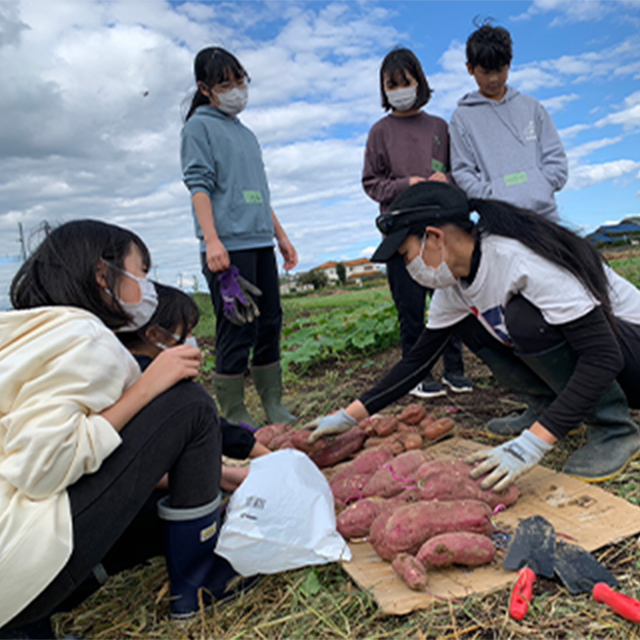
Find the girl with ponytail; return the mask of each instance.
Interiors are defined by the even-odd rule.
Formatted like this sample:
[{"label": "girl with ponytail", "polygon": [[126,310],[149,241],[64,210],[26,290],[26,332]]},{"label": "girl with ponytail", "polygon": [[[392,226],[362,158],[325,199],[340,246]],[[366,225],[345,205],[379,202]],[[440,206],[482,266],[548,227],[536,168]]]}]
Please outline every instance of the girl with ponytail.
[{"label": "girl with ponytail", "polygon": [[[482,485],[502,490],[538,463],[557,441],[586,424],[587,443],[573,453],[564,465],[564,472],[589,482],[600,482],[618,475],[640,452],[640,429],[629,416],[629,407],[640,408],[640,292],[603,263],[598,253],[587,241],[559,224],[500,201],[468,200],[460,188],[442,183],[421,183],[408,189],[392,203],[389,212],[378,217],[378,227],[386,236],[371,260],[387,261],[397,253],[403,254],[410,276],[424,286],[436,289],[429,311],[428,324],[412,351],[371,389],[341,412],[315,420],[313,439],[342,430],[376,412],[408,392],[432,365],[454,332],[490,367],[498,381],[521,395],[528,406],[529,423],[512,424],[510,433],[487,432],[493,437],[514,438],[496,448],[476,454],[468,462],[481,462],[470,471],[473,478],[488,474]],[[474,225],[469,216],[473,210],[480,216]]]}]

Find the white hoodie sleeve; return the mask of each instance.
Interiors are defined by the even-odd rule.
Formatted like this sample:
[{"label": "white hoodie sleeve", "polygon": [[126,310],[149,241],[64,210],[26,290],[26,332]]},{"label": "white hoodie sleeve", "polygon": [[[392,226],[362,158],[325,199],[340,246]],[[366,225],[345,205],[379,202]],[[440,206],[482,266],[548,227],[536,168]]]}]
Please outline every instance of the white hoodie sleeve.
[{"label": "white hoodie sleeve", "polygon": [[104,460],[122,442],[120,436],[110,423],[98,414],[119,399],[126,386],[132,382],[131,366],[113,341],[94,334],[72,342],[62,352],[56,348],[53,353],[44,353],[40,360],[34,359],[34,366],[21,385],[13,403],[13,409],[0,419],[0,432],[4,432],[3,440],[4,454],[0,459],[0,477],[33,499],[40,499],[59,492],[75,482],[84,474],[95,472]]}]

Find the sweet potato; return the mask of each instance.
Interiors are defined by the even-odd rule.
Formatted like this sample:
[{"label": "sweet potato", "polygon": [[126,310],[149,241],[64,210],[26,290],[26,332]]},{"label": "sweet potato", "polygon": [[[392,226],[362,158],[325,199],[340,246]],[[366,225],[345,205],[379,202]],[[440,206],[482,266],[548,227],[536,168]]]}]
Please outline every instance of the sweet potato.
[{"label": "sweet potato", "polygon": [[409,425],[403,422],[398,422],[397,432],[402,434],[407,433],[419,433],[419,425]]},{"label": "sweet potato", "polygon": [[364,445],[365,449],[382,447],[388,449],[394,456],[404,452],[404,447],[398,439],[400,434],[395,433],[384,438],[374,436],[366,439]]},{"label": "sweet potato", "polygon": [[337,505],[344,505],[351,499],[362,499],[362,489],[371,477],[367,474],[342,474],[338,477],[333,479],[330,483],[330,487]]},{"label": "sweet potato", "polygon": [[426,410],[424,406],[420,404],[415,403],[407,406],[398,417],[398,420],[409,425],[415,425],[420,423],[426,415]]},{"label": "sweet potato", "polygon": [[392,416],[382,416],[371,420],[371,428],[376,435],[380,437],[385,437],[397,431],[398,421],[396,417]]},{"label": "sweet potato", "polygon": [[403,444],[405,451],[408,451],[416,449],[421,449],[423,444],[422,436],[419,433],[408,432],[400,434],[399,441]]},{"label": "sweet potato", "polygon": [[415,471],[426,459],[424,453],[418,450],[414,450],[400,454],[385,464],[377,471],[373,475],[363,489],[363,495],[366,497],[376,496],[387,497],[391,497],[399,493],[413,483],[413,475]]},{"label": "sweet potato", "polygon": [[269,448],[274,451],[286,448],[295,448],[295,445],[293,443],[293,432],[289,431],[276,436],[270,440]]},{"label": "sweet potato", "polygon": [[412,590],[424,591],[427,586],[427,572],[424,565],[414,556],[404,553],[400,553],[393,559],[392,566],[395,571]]},{"label": "sweet potato", "polygon": [[337,436],[331,440],[325,440],[326,444],[320,451],[312,452],[309,456],[315,463],[320,468],[332,466],[348,458],[361,449],[366,438],[366,433],[357,426],[344,433]]},{"label": "sweet potato", "polygon": [[345,508],[336,518],[337,529],[340,534],[347,539],[362,538],[369,536],[370,528],[374,520],[381,514],[390,514],[393,510],[402,506],[402,503],[374,497],[357,501]]},{"label": "sweet potato", "polygon": [[291,430],[291,426],[287,424],[274,424],[270,425],[267,425],[257,430],[254,435],[257,441],[265,446],[270,448],[269,445],[273,438]]},{"label": "sweet potato", "polygon": [[431,441],[439,440],[454,430],[455,422],[450,418],[445,417],[440,419],[425,419],[420,424],[421,434],[427,439]]},{"label": "sweet potato", "polygon": [[495,556],[495,547],[491,539],[484,535],[467,532],[450,532],[435,536],[427,540],[420,548],[416,557],[424,567],[441,567],[456,564],[471,567],[475,567],[491,563]]},{"label": "sweet potato", "polygon": [[325,445],[321,439],[311,444],[308,441],[309,437],[313,432],[310,430],[293,430],[291,433],[291,442],[295,448],[306,453],[311,453],[314,451],[321,451]]},{"label": "sweet potato", "polygon": [[419,467],[415,474],[415,479],[422,500],[446,500],[475,499],[487,503],[492,509],[501,504],[507,507],[514,503],[519,496],[519,490],[513,484],[504,492],[498,493],[492,490],[485,490],[481,488],[480,481],[472,479],[469,474],[471,467],[462,460],[438,460],[425,463]]},{"label": "sweet potato", "polygon": [[391,560],[396,554],[404,552],[415,554],[426,540],[442,533],[454,531],[466,531],[474,533],[486,534],[493,531],[491,520],[492,511],[487,504],[475,500],[443,501],[421,501],[403,506],[392,512],[382,527],[376,524],[382,516],[378,516],[372,525],[370,533],[370,541],[377,553],[385,560]]},{"label": "sweet potato", "polygon": [[368,473],[372,474],[384,464],[391,460],[394,456],[390,449],[382,446],[362,451],[358,453],[348,467],[355,473]]}]

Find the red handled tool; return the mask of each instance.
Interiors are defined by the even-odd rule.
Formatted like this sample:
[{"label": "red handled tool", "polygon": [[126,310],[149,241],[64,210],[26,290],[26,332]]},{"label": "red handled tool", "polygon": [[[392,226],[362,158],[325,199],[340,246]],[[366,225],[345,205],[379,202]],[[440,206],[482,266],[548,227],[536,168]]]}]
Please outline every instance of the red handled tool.
[{"label": "red handled tool", "polygon": [[615,612],[629,621],[640,623],[640,602],[630,597],[613,590],[611,586],[618,586],[618,580],[590,553],[577,545],[562,542],[557,545],[556,556],[556,572],[567,589],[573,594],[591,592],[595,601],[605,604]]},{"label": "red handled tool", "polygon": [[505,569],[518,571],[518,575],[511,594],[509,612],[512,618],[516,620],[522,620],[526,614],[533,595],[533,587],[538,574],[549,578],[553,577],[555,568],[555,559],[556,539],[554,527],[544,518],[540,516],[533,516],[520,522],[513,536],[506,556],[503,565]]}]

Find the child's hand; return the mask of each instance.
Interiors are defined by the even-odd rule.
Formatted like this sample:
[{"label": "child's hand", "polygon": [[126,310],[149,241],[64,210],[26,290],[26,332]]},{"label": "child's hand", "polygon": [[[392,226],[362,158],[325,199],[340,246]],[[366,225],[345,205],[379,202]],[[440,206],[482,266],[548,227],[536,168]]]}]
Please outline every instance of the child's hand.
[{"label": "child's hand", "polygon": [[298,264],[298,259],[297,252],[292,244],[287,237],[285,237],[278,240],[278,246],[281,253],[284,259],[284,269],[288,271],[294,268]]},{"label": "child's hand", "polygon": [[441,172],[435,172],[429,177],[429,181],[435,181],[447,183],[448,181],[446,175]]},{"label": "child's hand", "polygon": [[202,355],[199,349],[186,345],[179,345],[161,352],[142,374],[138,382],[143,384],[147,393],[151,394],[150,401],[182,380],[195,378],[198,374]]},{"label": "child's hand", "polygon": [[419,176],[411,176],[409,179],[409,186],[412,186],[421,182],[427,181],[426,180],[426,178]]},{"label": "child's hand", "polygon": [[230,261],[228,253],[226,249],[220,240],[217,237],[216,239],[210,240],[206,243],[206,258],[208,267],[212,273],[217,273],[228,270],[230,266]]}]

